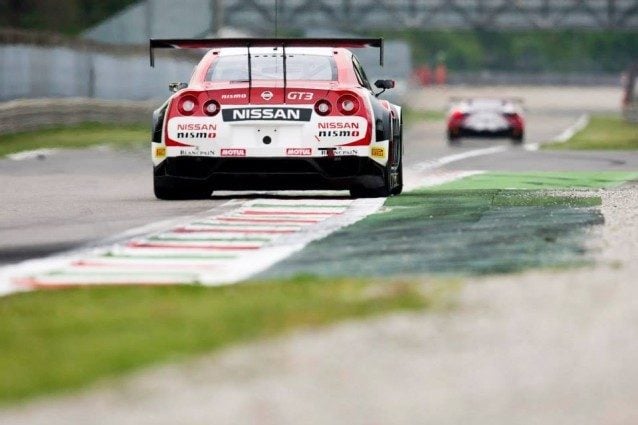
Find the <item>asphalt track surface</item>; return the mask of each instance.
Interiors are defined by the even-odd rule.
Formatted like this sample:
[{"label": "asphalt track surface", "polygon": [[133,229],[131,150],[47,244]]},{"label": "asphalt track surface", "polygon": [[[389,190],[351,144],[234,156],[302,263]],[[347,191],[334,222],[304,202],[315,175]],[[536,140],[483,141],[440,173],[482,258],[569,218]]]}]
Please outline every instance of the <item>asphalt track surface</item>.
[{"label": "asphalt track surface", "polygon": [[[186,216],[194,216],[225,204],[229,198],[252,196],[245,194],[214,196],[209,200],[168,202],[155,200],[152,191],[151,166],[148,151],[114,150],[99,147],[82,150],[67,150],[48,155],[18,160],[0,159],[0,174],[3,183],[0,187],[0,197],[4,206],[0,211],[0,265],[13,263],[50,254],[118,239],[119,235],[132,229]],[[577,121],[584,111],[578,108],[578,99],[574,99],[574,109],[549,109],[538,106],[527,113],[527,127],[526,148],[513,146],[506,140],[467,140],[457,147],[448,146],[444,138],[444,124],[440,122],[421,122],[412,124],[405,134],[405,164],[407,168],[422,166],[433,172],[440,169],[455,170],[553,171],[574,170],[592,171],[615,170],[638,170],[638,156],[634,153],[612,152],[589,152],[535,151],[528,148],[549,141]],[[464,154],[493,147],[500,147],[489,153],[463,158]],[[456,159],[441,167],[436,160],[452,156]],[[335,194],[348,198],[345,192]],[[317,197],[309,193],[308,198]]]}]

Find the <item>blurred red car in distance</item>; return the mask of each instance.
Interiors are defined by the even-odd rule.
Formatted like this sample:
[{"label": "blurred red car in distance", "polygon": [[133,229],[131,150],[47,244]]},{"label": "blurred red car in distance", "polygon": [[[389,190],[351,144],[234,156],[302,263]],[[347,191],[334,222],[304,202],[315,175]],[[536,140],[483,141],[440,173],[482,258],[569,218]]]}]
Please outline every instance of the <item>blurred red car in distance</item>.
[{"label": "blurred red car in distance", "polygon": [[475,137],[488,138],[510,138],[513,144],[523,144],[525,129],[525,124],[520,99],[476,98],[467,99],[451,99],[451,106],[447,118],[447,139],[450,144],[459,144],[461,138]]}]

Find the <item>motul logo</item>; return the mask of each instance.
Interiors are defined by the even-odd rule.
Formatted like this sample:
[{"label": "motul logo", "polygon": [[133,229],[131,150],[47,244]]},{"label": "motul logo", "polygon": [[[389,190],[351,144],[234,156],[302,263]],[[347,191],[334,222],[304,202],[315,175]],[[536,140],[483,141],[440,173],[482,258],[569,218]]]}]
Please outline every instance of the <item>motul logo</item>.
[{"label": "motul logo", "polygon": [[291,156],[308,156],[312,155],[312,148],[288,148],[286,151],[286,155]]},{"label": "motul logo", "polygon": [[242,157],[246,156],[246,150],[244,149],[222,149],[221,152],[221,156],[230,157]]}]

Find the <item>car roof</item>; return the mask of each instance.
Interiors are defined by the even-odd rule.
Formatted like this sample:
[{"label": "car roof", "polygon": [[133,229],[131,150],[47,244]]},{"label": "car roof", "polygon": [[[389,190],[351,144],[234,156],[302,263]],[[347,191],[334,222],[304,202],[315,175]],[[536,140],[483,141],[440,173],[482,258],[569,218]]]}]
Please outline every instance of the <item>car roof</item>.
[{"label": "car roof", "polygon": [[[358,87],[357,77],[354,71],[351,58],[353,54],[349,49],[345,48],[307,47],[291,47],[286,49],[287,55],[292,54],[298,54],[317,55],[334,58],[338,72],[338,80],[330,82],[346,86],[353,86]],[[243,55],[247,55],[247,48],[243,47],[236,48],[218,48],[209,50],[197,66],[191,78],[190,87],[194,88],[202,84],[207,84],[206,77],[209,68],[216,58]],[[272,55],[276,46],[271,47],[260,47],[250,48],[251,55]],[[318,81],[314,81],[307,84],[314,85],[320,84]],[[215,86],[220,86],[217,82]],[[278,50],[282,48],[279,45]]]}]

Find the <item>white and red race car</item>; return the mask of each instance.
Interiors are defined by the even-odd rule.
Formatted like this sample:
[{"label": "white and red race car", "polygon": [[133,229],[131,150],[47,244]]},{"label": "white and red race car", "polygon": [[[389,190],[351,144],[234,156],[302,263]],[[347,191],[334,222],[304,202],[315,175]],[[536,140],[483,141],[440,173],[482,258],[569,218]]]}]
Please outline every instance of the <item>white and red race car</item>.
[{"label": "white and red race car", "polygon": [[458,144],[459,139],[466,137],[485,137],[490,138],[503,137],[510,138],[513,144],[519,144],[523,142],[525,130],[525,126],[522,109],[520,105],[521,101],[517,99],[473,98],[459,100],[453,99],[447,118],[447,136],[449,144]]},{"label": "white and red race car", "polygon": [[402,193],[402,126],[401,107],[379,99],[377,95],[394,86],[393,80],[377,80],[374,85],[382,92],[374,92],[358,60],[348,48],[375,47],[380,49],[380,62],[383,57],[383,39],[261,39],[239,38],[235,39],[150,39],[152,67],[155,48],[203,48],[210,49],[196,67],[189,83],[173,83],[168,86],[174,93],[153,115],[152,159],[154,166],[154,192],[158,199],[185,199],[208,198],[214,190],[303,190],[320,189],[349,190],[354,197],[382,197]]}]

